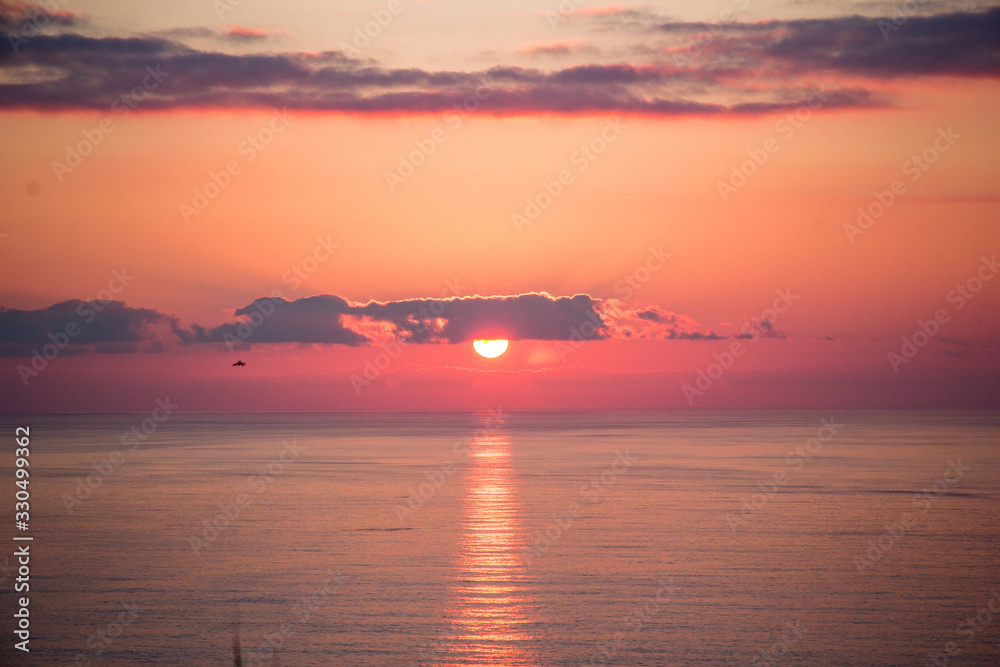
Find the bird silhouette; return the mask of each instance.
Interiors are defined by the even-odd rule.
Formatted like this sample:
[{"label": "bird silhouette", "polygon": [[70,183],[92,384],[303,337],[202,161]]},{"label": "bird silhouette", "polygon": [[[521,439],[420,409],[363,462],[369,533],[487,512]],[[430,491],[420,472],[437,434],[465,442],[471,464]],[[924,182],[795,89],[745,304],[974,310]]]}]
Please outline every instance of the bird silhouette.
[{"label": "bird silhouette", "polygon": [[240,360],[231,365],[236,366],[245,366],[246,364]]}]

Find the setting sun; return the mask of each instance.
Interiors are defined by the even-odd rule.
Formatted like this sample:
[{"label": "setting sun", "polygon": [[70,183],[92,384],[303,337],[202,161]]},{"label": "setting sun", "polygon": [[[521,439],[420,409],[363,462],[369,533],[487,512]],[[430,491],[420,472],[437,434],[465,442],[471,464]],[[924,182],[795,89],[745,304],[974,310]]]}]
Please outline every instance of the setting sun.
[{"label": "setting sun", "polygon": [[264,1],[0,0],[0,436],[4,529],[0,594],[0,664],[233,665],[291,664],[578,665],[899,665],[1000,665],[1000,495],[1000,0],[784,0]]},{"label": "setting sun", "polygon": [[503,354],[507,350],[508,344],[508,340],[498,339],[500,340],[475,340],[473,344],[475,351],[480,355],[487,358],[496,358]]}]

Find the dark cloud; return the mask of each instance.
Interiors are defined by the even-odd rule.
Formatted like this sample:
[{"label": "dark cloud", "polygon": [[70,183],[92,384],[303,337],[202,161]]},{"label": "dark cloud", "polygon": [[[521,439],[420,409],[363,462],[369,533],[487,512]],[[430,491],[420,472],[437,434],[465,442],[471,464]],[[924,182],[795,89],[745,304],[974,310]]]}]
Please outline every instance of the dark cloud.
[{"label": "dark cloud", "polygon": [[[603,28],[641,37],[659,34],[667,43],[635,44],[635,52],[654,57],[657,52],[684,71],[695,67],[708,77],[730,75],[746,80],[777,79],[783,75],[829,73],[877,78],[941,75],[996,78],[1000,73],[1000,11],[995,2],[957,1],[905,4],[896,0],[858,3],[853,7],[875,15],[749,22],[729,20],[690,22],[667,20],[651,11],[621,13],[601,10],[564,12],[563,17],[585,18]],[[729,12],[732,17],[741,16],[736,7]],[[837,4],[811,1],[794,4]]]},{"label": "dark cloud", "polygon": [[[161,73],[163,82],[143,94],[139,110],[178,108],[279,108],[360,113],[405,112],[432,113],[453,111],[471,103],[486,113],[507,114],[546,112],[577,113],[616,112],[656,115],[755,114],[794,109],[806,102],[811,91],[787,91],[766,103],[702,101],[682,98],[682,91],[694,84],[700,87],[721,85],[703,71],[648,65],[583,65],[548,73],[529,68],[499,67],[479,72],[434,72],[415,69],[383,69],[333,51],[319,54],[230,54],[200,51],[163,38],[95,38],[65,35],[36,37],[31,50],[16,57],[0,55],[0,72],[10,69],[13,82],[0,84],[0,108],[25,108],[45,110],[89,109],[107,111],[118,98],[144,81],[151,69]],[[876,97],[865,90],[832,90],[825,107],[864,107],[879,103]],[[32,80],[32,72],[45,73]]]},{"label": "dark cloud", "polygon": [[[655,306],[631,306],[614,299],[600,299],[584,294],[557,297],[544,292],[505,296],[480,296],[355,303],[334,295],[320,295],[293,300],[261,297],[233,312],[234,320],[211,328],[198,324],[182,327],[175,316],[151,309],[127,307],[123,302],[67,300],[39,310],[0,309],[0,356],[25,356],[40,346],[52,343],[76,352],[88,349],[103,353],[164,352],[166,342],[179,340],[183,344],[225,343],[232,349],[245,349],[252,344],[334,344],[358,346],[398,340],[416,344],[458,344],[481,338],[563,341],[620,339],[715,340],[726,338],[701,328],[693,318]],[[766,321],[760,325],[764,336],[781,337]]]},{"label": "dark cloud", "polygon": [[974,13],[960,12],[927,16],[894,16],[883,19],[859,16],[746,23],[731,22],[709,23],[665,22],[657,26],[659,31],[692,45],[704,67],[723,66],[741,68],[757,68],[758,72],[834,73],[885,78],[908,76],[948,75],[996,78],[1000,73],[1000,7]]},{"label": "dark cloud", "polygon": [[390,322],[417,342],[438,341],[452,343],[468,342],[480,338],[493,338],[547,340],[570,340],[574,333],[585,340],[604,338],[604,326],[597,309],[598,300],[583,294],[567,297],[556,297],[543,293],[530,293],[514,296],[476,297],[462,297],[451,299],[414,300],[384,303],[375,302],[362,306],[352,314]]},{"label": "dark cloud", "polygon": [[369,339],[345,327],[340,320],[350,307],[344,299],[330,295],[322,295],[291,301],[280,298],[261,298],[235,311],[238,321],[221,325],[210,329],[195,324],[188,330],[174,329],[184,343],[207,343],[214,342],[237,343],[318,343],[356,345],[370,343]]},{"label": "dark cloud", "polygon": [[980,13],[960,13],[932,16],[916,16],[895,21],[888,19],[877,20],[856,16],[822,21],[814,20],[794,21],[776,25],[774,35],[759,53],[765,57],[781,60],[789,66],[800,71],[821,69],[879,77],[945,75],[996,77],[1000,74],[1000,8]]},{"label": "dark cloud", "polygon": [[[178,108],[280,108],[361,113],[450,111],[480,93],[474,104],[487,113],[504,114],[555,112],[570,113],[619,112],[656,115],[761,114],[796,108],[808,100],[812,89],[795,81],[821,71],[873,77],[944,74],[996,77],[1000,70],[1000,9],[984,12],[912,17],[886,40],[875,20],[861,17],[752,23],[660,23],[656,29],[682,49],[694,36],[709,30],[710,39],[697,42],[699,57],[681,67],[670,61],[668,50],[660,50],[659,62],[644,64],[585,64],[552,71],[517,67],[498,67],[476,72],[381,68],[369,60],[355,60],[340,52],[234,54],[200,50],[163,36],[94,37],[71,33],[36,35],[29,49],[0,51],[0,71],[9,74],[0,86],[0,108],[108,110],[113,102],[145,79],[148,67],[164,73],[164,83],[145,93],[139,110]],[[885,104],[884,99],[854,84],[847,88],[829,84],[825,108],[856,108]],[[255,40],[266,35],[239,28],[223,34],[203,27],[172,30],[173,37],[223,36]]]},{"label": "dark cloud", "polygon": [[40,31],[52,28],[79,26],[81,22],[77,15],[69,11],[53,11],[37,4],[14,0],[0,0],[0,29],[17,37],[29,39]]},{"label": "dark cloud", "polygon": [[782,331],[774,329],[772,322],[768,319],[758,320],[755,318],[743,324],[742,333],[735,336],[737,338],[754,340],[759,338],[786,339],[786,334]]},{"label": "dark cloud", "polygon": [[[65,29],[60,32],[44,31],[31,37],[31,48],[0,49],[0,108],[47,110],[108,109],[114,101],[143,82],[149,67],[165,73],[165,82],[144,94],[139,110],[182,108],[276,108],[355,113],[409,112],[432,113],[451,111],[481,92],[475,103],[481,110],[492,114],[618,112],[649,115],[764,114],[797,108],[807,101],[817,76],[842,77],[852,84],[839,87],[827,80],[825,108],[858,108],[888,104],[878,93],[858,87],[857,78],[944,75],[996,78],[1000,73],[1000,9],[882,19],[858,16],[774,21],[705,23],[666,21],[644,9],[615,6],[579,9],[566,16],[618,21],[616,29],[645,38],[656,34],[669,45],[635,46],[652,60],[644,64],[585,64],[552,71],[503,66],[477,72],[387,68],[334,51],[318,53],[225,53],[197,49],[171,38],[210,38],[247,43],[267,39],[269,34],[239,26],[222,31],[200,27],[175,29],[159,35],[99,38],[68,31],[79,20],[65,11],[45,14],[46,20]],[[20,2],[0,3],[0,33],[9,39],[17,38],[27,17],[40,10]],[[541,45],[552,53],[568,53],[578,41]]]},{"label": "dark cloud", "polygon": [[[932,3],[926,2],[916,2],[906,3],[899,0],[862,0],[854,2],[851,6],[851,10],[861,12],[867,15],[877,17],[889,17],[940,14],[944,13],[978,11],[991,8],[996,5],[995,0],[936,0]],[[838,7],[842,6],[841,0],[791,0],[790,4],[794,6],[825,6]]]},{"label": "dark cloud", "polygon": [[941,336],[938,340],[947,347],[943,352],[944,356],[952,358],[970,358],[974,356],[975,346],[972,342],[964,339],[951,337]]},{"label": "dark cloud", "polygon": [[512,339],[569,340],[574,331],[580,331],[583,339],[601,338],[603,324],[596,310],[597,301],[588,296],[556,297],[545,294],[525,294],[513,296],[423,299],[355,304],[337,296],[321,295],[290,301],[280,298],[261,298],[235,312],[239,320],[210,329],[197,325],[177,332],[183,342],[314,343],[357,345],[367,344],[390,338],[397,338],[413,343],[457,343],[492,337]]},{"label": "dark cloud", "polygon": [[606,325],[604,332],[606,337],[616,339],[639,340],[649,339],[662,340],[719,340],[727,338],[710,331],[705,331],[693,318],[655,306],[633,306],[616,299],[606,299],[600,302],[599,310]]},{"label": "dark cloud", "polygon": [[47,308],[35,310],[0,309],[0,356],[30,354],[32,348],[52,343],[60,347],[95,344],[97,351],[108,352],[137,351],[140,342],[153,340],[157,335],[153,328],[157,325],[176,326],[176,319],[156,310],[130,307],[119,301],[86,301],[75,299],[57,303]]},{"label": "dark cloud", "polygon": [[613,299],[598,299],[585,294],[557,297],[544,292],[507,296],[441,298],[355,304],[337,296],[325,295],[290,301],[282,299],[261,299],[235,312],[242,322],[228,323],[210,330],[196,325],[189,330],[178,332],[184,342],[277,342],[361,344],[380,343],[394,338],[414,343],[461,343],[483,338],[546,340],[655,339],[668,340],[718,340],[726,337],[702,329],[693,318],[657,307],[632,307]]}]

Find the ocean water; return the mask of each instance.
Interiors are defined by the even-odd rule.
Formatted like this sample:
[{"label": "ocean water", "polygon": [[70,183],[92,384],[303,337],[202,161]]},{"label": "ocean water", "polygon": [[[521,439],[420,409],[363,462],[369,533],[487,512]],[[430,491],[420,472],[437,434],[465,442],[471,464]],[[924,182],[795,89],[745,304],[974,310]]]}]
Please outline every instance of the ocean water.
[{"label": "ocean water", "polygon": [[5,639],[0,663],[31,665],[232,665],[233,635],[238,634],[245,665],[861,665],[1000,665],[1000,612],[1000,554],[1000,412],[687,412],[483,413],[174,415],[157,424],[143,415],[3,416],[9,446],[0,469],[3,520],[14,536],[13,427],[31,428],[31,653],[14,653],[12,547],[0,558]]}]

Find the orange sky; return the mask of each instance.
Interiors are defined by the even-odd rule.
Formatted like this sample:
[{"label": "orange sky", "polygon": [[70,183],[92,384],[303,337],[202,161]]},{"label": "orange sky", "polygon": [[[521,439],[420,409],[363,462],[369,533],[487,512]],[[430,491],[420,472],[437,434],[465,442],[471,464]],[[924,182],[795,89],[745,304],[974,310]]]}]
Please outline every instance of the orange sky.
[{"label": "orange sky", "polygon": [[[681,314],[726,340],[591,340],[563,359],[556,341],[514,340],[507,354],[491,362],[474,356],[470,344],[412,344],[361,392],[351,382],[381,350],[377,345],[262,343],[234,353],[219,343],[184,344],[163,330],[164,352],[61,354],[26,385],[17,366],[31,363],[30,352],[7,352],[1,385],[8,411],[138,409],[164,395],[186,396],[191,410],[522,407],[997,406],[1000,280],[990,281],[959,309],[948,292],[971,278],[998,249],[1000,98],[994,61],[984,57],[984,75],[887,75],[818,69],[790,83],[801,101],[820,83],[833,90],[867,89],[889,103],[821,105],[793,124],[788,118],[801,104],[768,112],[652,113],[631,108],[566,112],[541,108],[489,112],[512,83],[486,90],[483,109],[455,116],[439,111],[362,112],[298,107],[277,115],[269,108],[230,102],[205,110],[176,97],[122,115],[99,109],[51,108],[14,89],[26,66],[0,60],[0,151],[2,307],[32,312],[69,299],[102,298],[117,269],[133,276],[113,297],[133,308],[148,308],[209,329],[234,320],[233,311],[279,289],[288,300],[330,293],[357,303],[475,295],[582,294]],[[750,318],[760,318],[781,289],[800,297],[772,323],[776,336],[746,343],[746,354],[693,401],[684,392]],[[217,26],[195,12],[124,21],[115,3],[96,3],[85,27],[64,26],[65,33],[121,37],[194,25]],[[415,47],[407,61],[407,36],[429,30],[419,22],[441,8],[414,4],[379,62],[437,70],[461,67]],[[338,46],[247,10],[238,24],[283,34],[273,44],[230,49],[231,54],[335,51]],[[930,343],[896,372],[890,355],[940,308],[950,316]],[[531,65],[544,73],[599,62],[643,62],[597,47]],[[862,233],[847,227],[898,179],[896,201]],[[150,94],[194,96],[190,74],[174,69]],[[670,257],[634,290],[621,287],[660,248]],[[509,54],[536,34],[509,19],[501,24]],[[89,136],[101,139],[69,172],[52,167]],[[594,41],[600,26],[578,23],[547,36]],[[542,204],[562,173],[565,182],[536,218],[522,225],[531,200]],[[751,78],[699,101],[751,94]],[[196,191],[213,193],[212,177],[226,185],[195,215]],[[403,180],[385,177],[416,154],[421,163]],[[735,37],[718,41],[720,60],[743,48]],[[732,180],[732,170],[757,155],[746,183]],[[23,47],[24,59],[55,48],[40,39]],[[927,151],[936,160],[924,170],[907,161]],[[464,72],[490,67],[478,51]],[[522,55],[497,55],[493,62],[513,63]],[[452,49],[475,49],[456,35]],[[720,196],[720,182],[739,185]],[[463,288],[446,295],[449,280]],[[237,356],[249,365],[231,369]]]}]

